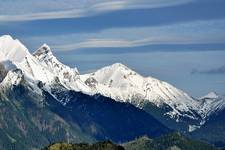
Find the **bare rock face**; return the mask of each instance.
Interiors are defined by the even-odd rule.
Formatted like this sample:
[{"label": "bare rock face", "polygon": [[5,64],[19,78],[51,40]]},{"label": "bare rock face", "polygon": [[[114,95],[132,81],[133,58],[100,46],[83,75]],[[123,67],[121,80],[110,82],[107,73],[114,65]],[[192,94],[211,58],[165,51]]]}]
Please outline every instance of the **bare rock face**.
[{"label": "bare rock face", "polygon": [[9,72],[7,71],[2,63],[0,63],[0,81],[1,83],[7,74]]},{"label": "bare rock face", "polygon": [[96,88],[96,84],[98,84],[98,83],[96,79],[92,77],[89,77],[85,82],[85,84],[92,88]]}]

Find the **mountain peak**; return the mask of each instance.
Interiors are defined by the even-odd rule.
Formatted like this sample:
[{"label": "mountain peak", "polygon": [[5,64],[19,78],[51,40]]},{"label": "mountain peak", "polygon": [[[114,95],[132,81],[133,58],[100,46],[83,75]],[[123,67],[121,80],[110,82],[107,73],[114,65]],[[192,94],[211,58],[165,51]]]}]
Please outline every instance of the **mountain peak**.
[{"label": "mountain peak", "polygon": [[42,46],[33,53],[33,56],[38,57],[44,57],[49,56],[53,56],[51,49],[47,44],[43,44]]},{"label": "mountain peak", "polygon": [[117,82],[122,81],[124,81],[124,79],[128,79],[127,77],[138,74],[131,69],[121,63],[114,63],[114,64],[104,67],[98,70],[93,74],[95,74],[95,78],[96,78],[101,81],[108,82],[108,80],[113,80]]},{"label": "mountain peak", "polygon": [[13,62],[21,62],[29,53],[27,49],[19,40],[15,39],[14,39],[9,35],[4,35],[0,37],[0,61],[4,61],[9,60]]},{"label": "mountain peak", "polygon": [[45,43],[40,47],[46,51],[51,52],[51,50],[50,46]]},{"label": "mountain peak", "polygon": [[0,37],[1,38],[8,39],[9,40],[13,40],[12,36],[8,35],[4,35]]},{"label": "mountain peak", "polygon": [[123,64],[118,62],[113,64],[112,65],[112,66],[117,67],[127,67]]},{"label": "mountain peak", "polygon": [[217,99],[219,97],[217,93],[213,91],[211,92],[210,92],[206,95],[200,98],[201,99]]},{"label": "mountain peak", "polygon": [[110,67],[114,69],[119,69],[117,68],[124,69],[129,69],[127,66],[121,63],[117,63],[119,62],[115,63],[108,67]]},{"label": "mountain peak", "polygon": [[114,63],[114,64],[104,67],[99,70],[99,72],[104,72],[108,74],[108,75],[112,74],[111,75],[115,74],[113,75],[120,73],[118,74],[122,74],[124,75],[132,73],[135,74],[137,73],[133,71],[133,70],[121,63]]}]

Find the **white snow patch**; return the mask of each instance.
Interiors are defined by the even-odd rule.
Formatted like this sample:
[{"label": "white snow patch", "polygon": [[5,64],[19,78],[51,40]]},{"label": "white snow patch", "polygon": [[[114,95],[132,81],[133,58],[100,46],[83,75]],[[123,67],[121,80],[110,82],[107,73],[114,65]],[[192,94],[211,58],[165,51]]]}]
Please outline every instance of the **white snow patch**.
[{"label": "white snow patch", "polygon": [[191,132],[192,132],[200,128],[202,126],[193,125],[189,125],[188,131]]}]

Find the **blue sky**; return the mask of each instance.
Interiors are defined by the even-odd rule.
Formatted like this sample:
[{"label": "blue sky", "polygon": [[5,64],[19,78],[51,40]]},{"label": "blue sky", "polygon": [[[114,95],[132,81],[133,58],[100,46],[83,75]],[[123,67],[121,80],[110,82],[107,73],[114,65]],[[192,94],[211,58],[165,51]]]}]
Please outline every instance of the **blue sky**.
[{"label": "blue sky", "polygon": [[52,48],[54,53],[61,61],[72,67],[78,67],[81,73],[86,73],[110,64],[117,62],[121,62],[142,74],[146,76],[152,76],[168,82],[182,89],[192,95],[198,97],[205,94],[210,91],[215,91],[221,94],[225,94],[225,0],[112,0],[87,0],[83,1],[77,0],[47,0],[43,1],[31,0],[0,0],[0,35],[9,34],[18,39],[20,39],[32,52],[46,42]]}]

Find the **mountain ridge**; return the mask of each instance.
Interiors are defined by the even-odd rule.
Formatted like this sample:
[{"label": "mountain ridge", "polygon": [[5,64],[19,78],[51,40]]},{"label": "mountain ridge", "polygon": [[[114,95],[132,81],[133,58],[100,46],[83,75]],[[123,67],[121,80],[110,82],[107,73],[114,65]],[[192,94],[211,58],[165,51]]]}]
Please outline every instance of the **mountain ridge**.
[{"label": "mountain ridge", "polygon": [[[185,133],[187,132],[194,133],[200,129],[214,114],[217,114],[224,110],[225,106],[225,98],[215,93],[211,93],[201,98],[193,98],[183,91],[164,81],[159,80],[153,77],[144,77],[121,63],[116,63],[102,68],[92,73],[81,75],[77,68],[71,68],[58,61],[56,57],[53,54],[51,49],[47,44],[43,44],[39,49],[32,54],[30,54],[28,50],[23,44],[9,36],[4,36],[0,38],[0,43],[1,80],[3,80],[0,85],[3,91],[12,85],[16,86],[25,81],[28,88],[36,93],[36,94],[44,97],[43,91],[47,92],[52,99],[56,100],[65,107],[73,103],[72,96],[70,91],[86,94],[85,98],[95,99],[95,98],[100,96],[107,97],[108,100],[112,100],[124,103],[124,104],[129,103],[146,112],[171,129],[179,130]],[[14,57],[16,53],[16,52],[21,53],[20,57]],[[10,50],[12,50],[12,55],[7,55],[10,54]]]},{"label": "mountain ridge", "polygon": [[[150,102],[159,107],[165,104],[169,106],[171,110],[164,113],[179,122],[181,117],[186,117],[197,121],[199,117],[203,119],[200,124],[204,123],[208,116],[215,111],[211,109],[212,107],[216,111],[225,107],[223,102],[224,100],[217,101],[217,103],[203,102],[203,99],[198,100],[188,95],[188,94],[164,81],[162,81],[152,77],[144,77],[121,63],[116,63],[110,66],[104,67],[91,74],[80,75],[79,71],[75,68],[71,68],[59,62],[53,54],[51,49],[47,44],[43,44],[39,49],[32,54],[30,54],[28,50],[18,39],[14,40],[11,36],[7,35],[0,38],[0,45],[2,50],[5,44],[6,49],[11,47],[7,46],[16,47],[9,50],[5,55],[0,53],[0,58],[6,57],[11,50],[14,54],[22,52],[25,55],[20,56],[20,62],[17,58],[13,61],[13,57],[5,58],[10,60],[15,66],[23,71],[26,80],[30,81],[34,87],[40,80],[46,89],[51,89],[52,84],[57,81],[69,90],[81,91],[82,92],[89,95],[100,94],[118,101],[129,102],[142,109],[141,103]],[[20,50],[17,50],[18,46]]]}]

